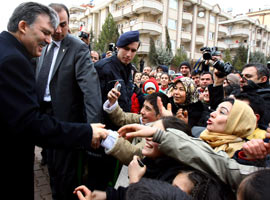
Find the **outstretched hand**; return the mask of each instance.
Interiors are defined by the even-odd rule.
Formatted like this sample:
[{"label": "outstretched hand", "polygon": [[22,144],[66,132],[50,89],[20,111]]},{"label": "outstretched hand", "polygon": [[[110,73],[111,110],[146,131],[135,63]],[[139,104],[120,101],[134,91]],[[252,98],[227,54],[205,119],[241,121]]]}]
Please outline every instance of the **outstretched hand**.
[{"label": "outstretched hand", "polygon": [[100,141],[101,139],[105,139],[109,133],[108,134],[108,130],[104,129],[105,127],[105,125],[100,123],[94,123],[90,124],[92,128],[92,142],[91,147],[95,149],[97,149],[100,145]]},{"label": "outstretched hand", "polygon": [[159,111],[159,112],[161,116],[161,117],[168,116],[173,116],[172,109],[172,107],[170,103],[168,103],[167,108],[167,109],[164,107],[162,101],[160,97],[157,97],[157,104]]},{"label": "outstretched hand", "polygon": [[158,128],[143,125],[137,124],[129,124],[131,125],[126,125],[122,127],[118,130],[119,135],[127,139],[137,137],[151,137],[156,133],[157,129]]},{"label": "outstretched hand", "polygon": [[112,88],[109,92],[107,96],[108,99],[110,103],[110,107],[111,106],[117,101],[121,94],[119,91],[116,90],[118,89]]}]

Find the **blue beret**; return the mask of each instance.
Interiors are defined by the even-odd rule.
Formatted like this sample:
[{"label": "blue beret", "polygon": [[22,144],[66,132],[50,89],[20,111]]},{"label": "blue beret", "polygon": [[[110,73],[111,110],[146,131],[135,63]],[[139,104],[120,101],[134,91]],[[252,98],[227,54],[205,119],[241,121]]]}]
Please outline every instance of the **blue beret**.
[{"label": "blue beret", "polygon": [[116,44],[117,47],[124,47],[134,42],[139,42],[139,31],[129,31],[124,33],[119,37],[119,38]]}]

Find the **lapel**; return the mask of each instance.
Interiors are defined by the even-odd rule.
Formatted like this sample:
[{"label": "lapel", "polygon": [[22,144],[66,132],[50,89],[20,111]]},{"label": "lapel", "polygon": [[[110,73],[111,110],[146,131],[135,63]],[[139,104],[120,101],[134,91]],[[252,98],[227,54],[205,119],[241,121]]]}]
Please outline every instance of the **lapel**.
[{"label": "lapel", "polygon": [[69,35],[67,35],[62,41],[58,53],[55,63],[52,74],[51,79],[53,78],[56,72],[60,65],[60,64],[64,57],[69,47],[68,43],[68,39]]},{"label": "lapel", "polygon": [[36,68],[36,81],[38,77],[38,75],[39,74],[44,58],[44,57],[46,53],[48,46],[48,45],[42,49],[42,53],[40,57],[39,56]]}]

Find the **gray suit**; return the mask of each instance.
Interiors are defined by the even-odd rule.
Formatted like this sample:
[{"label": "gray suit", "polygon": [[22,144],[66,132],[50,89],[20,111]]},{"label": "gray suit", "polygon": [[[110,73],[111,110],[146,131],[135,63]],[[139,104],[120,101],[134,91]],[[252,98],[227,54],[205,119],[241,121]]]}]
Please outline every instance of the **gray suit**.
[{"label": "gray suit", "polygon": [[[93,63],[91,63],[90,54],[87,45],[77,38],[70,35],[67,35],[61,42],[59,50],[52,73],[50,84],[50,91],[53,115],[60,120],[68,122],[84,122],[93,123],[101,121],[102,109],[102,100],[99,79]],[[76,186],[76,182],[78,166],[78,151],[68,150],[50,149],[48,155],[48,167],[50,175],[52,191],[54,199],[72,199],[72,192]],[[38,61],[36,72],[36,77],[37,77],[43,62],[46,49],[44,47],[44,51]]]}]

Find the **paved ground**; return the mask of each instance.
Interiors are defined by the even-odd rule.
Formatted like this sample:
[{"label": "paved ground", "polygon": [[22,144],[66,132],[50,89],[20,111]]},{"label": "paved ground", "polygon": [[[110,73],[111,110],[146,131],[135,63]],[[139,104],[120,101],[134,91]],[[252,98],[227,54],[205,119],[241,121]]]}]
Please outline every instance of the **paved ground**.
[{"label": "paved ground", "polygon": [[41,153],[41,148],[37,147],[35,149],[35,158],[34,171],[35,179],[34,177],[35,187],[35,200],[52,200],[51,196],[51,192],[49,184],[49,177],[48,173],[47,166],[41,166],[40,161],[41,163],[41,156],[40,151]]}]

